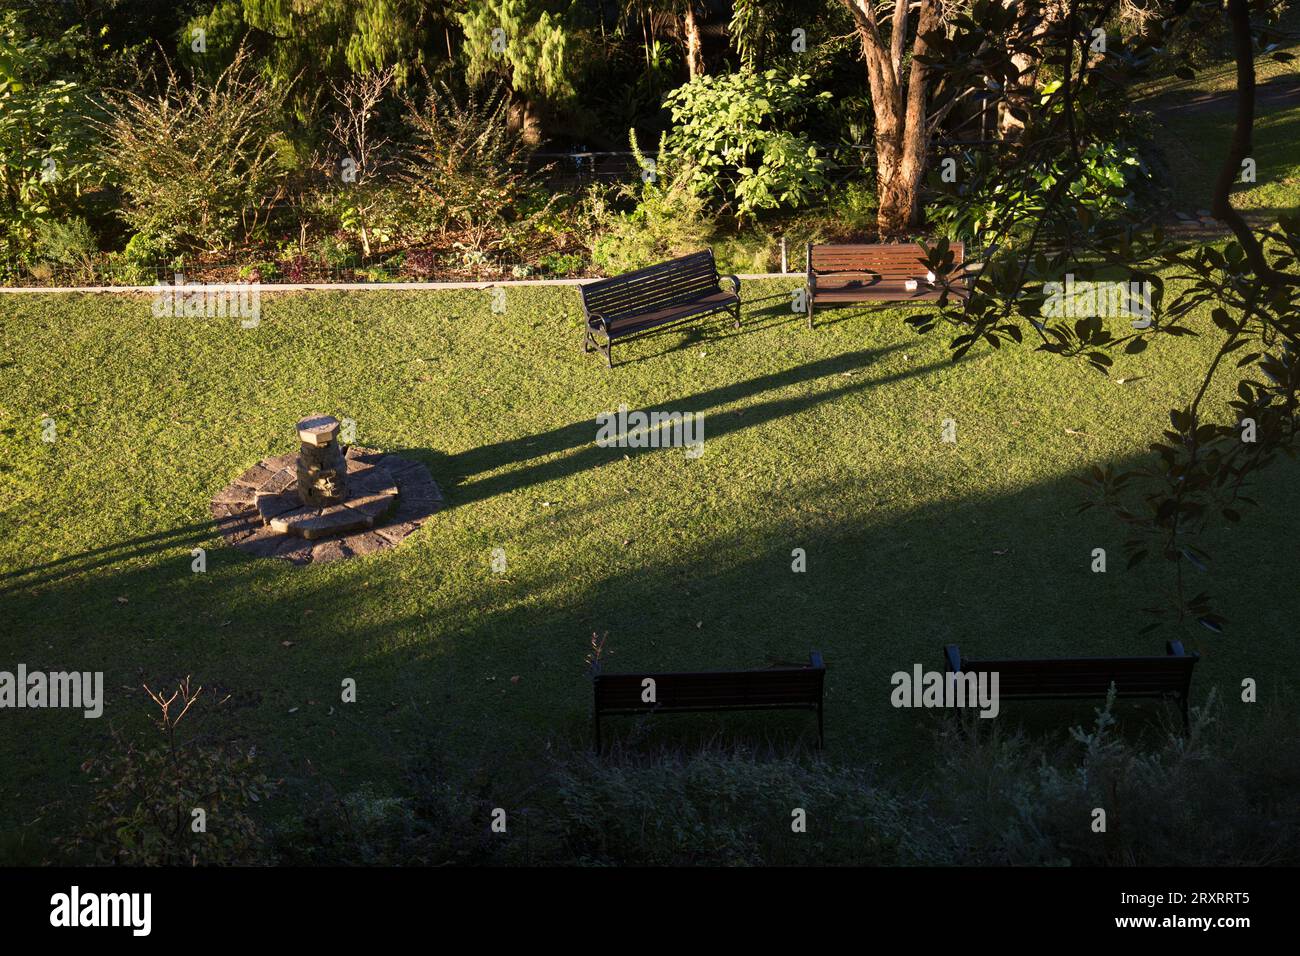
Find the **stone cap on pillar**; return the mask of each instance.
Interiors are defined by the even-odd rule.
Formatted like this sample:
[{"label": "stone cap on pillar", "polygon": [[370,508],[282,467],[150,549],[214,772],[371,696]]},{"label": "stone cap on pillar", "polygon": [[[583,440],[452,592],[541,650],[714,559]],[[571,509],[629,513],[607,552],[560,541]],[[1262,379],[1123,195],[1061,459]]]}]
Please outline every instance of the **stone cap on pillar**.
[{"label": "stone cap on pillar", "polygon": [[303,443],[317,447],[323,447],[335,440],[340,429],[340,421],[333,416],[321,415],[314,415],[300,421],[297,426],[298,436]]}]

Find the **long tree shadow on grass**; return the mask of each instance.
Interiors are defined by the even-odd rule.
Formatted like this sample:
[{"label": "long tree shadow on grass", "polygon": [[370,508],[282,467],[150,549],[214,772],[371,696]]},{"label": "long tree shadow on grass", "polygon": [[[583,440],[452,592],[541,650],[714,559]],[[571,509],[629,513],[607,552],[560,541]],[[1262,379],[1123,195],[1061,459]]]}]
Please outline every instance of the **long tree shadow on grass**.
[{"label": "long tree shadow on grass", "polygon": [[[1292,466],[1273,472],[1256,495],[1269,509],[1210,542],[1217,570],[1212,586],[1232,624],[1227,637],[1166,632],[1139,635],[1144,608],[1167,582],[1158,563],[1091,574],[1091,549],[1102,545],[1117,557],[1123,532],[1102,514],[1075,515],[1080,492],[1069,476],[995,496],[936,501],[905,512],[845,511],[850,491],[873,478],[866,465],[861,476],[783,491],[802,512],[725,534],[702,527],[669,550],[653,540],[632,554],[617,548],[493,575],[466,541],[425,529],[402,548],[374,557],[303,569],[221,548],[209,555],[209,573],[196,576],[176,554],[120,569],[103,569],[6,597],[7,657],[33,668],[105,671],[107,722],[87,721],[67,712],[15,711],[0,728],[0,760],[19,771],[0,785],[0,820],[19,820],[38,794],[48,797],[76,783],[76,767],[107,740],[108,724],[144,729],[141,683],[162,687],[186,674],[218,691],[203,717],[205,731],[256,747],[283,777],[325,773],[345,788],[369,780],[398,789],[402,760],[437,739],[449,764],[466,771],[539,760],[552,741],[584,747],[590,740],[590,689],[582,664],[591,633],[608,634],[607,671],[641,671],[757,667],[822,651],[827,663],[827,746],[832,760],[877,764],[888,773],[920,772],[929,763],[936,713],[892,708],[890,676],[918,665],[938,670],[942,644],[958,643],[971,655],[1071,656],[1160,653],[1166,637],[1180,636],[1205,655],[1193,679],[1194,701],[1253,676],[1269,697],[1295,684],[1295,668],[1268,636],[1287,634],[1300,606],[1290,575],[1300,559],[1300,497]],[[643,746],[696,744],[722,735],[751,743],[809,744],[815,722],[802,715],[758,714],[611,722],[605,732]],[[1093,704],[1008,703],[998,720],[1039,732],[1091,721]],[[532,551],[542,554],[575,531],[562,512],[553,524],[529,528]],[[1131,731],[1172,716],[1159,702],[1122,705],[1119,715]],[[342,679],[357,681],[357,703],[339,703]],[[584,525],[614,516],[596,509],[571,516]],[[791,571],[795,546],[807,551],[808,571]],[[1236,719],[1243,706],[1229,693],[1225,719]],[[1265,567],[1250,558],[1263,551],[1273,558]]]},{"label": "long tree shadow on grass", "polygon": [[[593,417],[538,434],[487,445],[447,457],[437,463],[439,481],[445,482],[451,506],[464,506],[500,494],[567,477],[608,463],[611,451],[596,445],[597,426]],[[715,439],[803,412],[841,397],[930,373],[951,365],[947,361],[922,365],[878,377],[866,376],[845,384],[793,396],[772,399],[746,406],[743,416],[709,416],[719,408],[769,392],[862,371],[903,346],[893,345],[884,348],[858,350],[778,372],[656,403],[656,410],[706,415],[707,438]],[[468,482],[464,479],[528,462],[536,462]],[[969,361],[982,361],[983,355]]]},{"label": "long tree shadow on grass", "polygon": [[[594,417],[526,437],[497,442],[448,457],[427,449],[404,449],[430,465],[453,506],[463,506],[497,495],[569,476],[608,463],[610,451],[595,445],[596,427]],[[192,523],[0,574],[0,595],[19,588],[48,584],[59,579],[159,553],[197,545],[216,537],[212,522]],[[682,412],[709,413],[721,407],[765,393],[860,371],[904,346],[894,345],[881,348],[858,350],[659,403],[661,407]],[[846,395],[934,371],[948,363],[936,363],[877,378],[866,378],[833,389],[760,403],[746,408],[744,416],[709,419],[709,436],[715,438],[776,420]],[[551,459],[466,484],[465,478],[538,459]]]}]

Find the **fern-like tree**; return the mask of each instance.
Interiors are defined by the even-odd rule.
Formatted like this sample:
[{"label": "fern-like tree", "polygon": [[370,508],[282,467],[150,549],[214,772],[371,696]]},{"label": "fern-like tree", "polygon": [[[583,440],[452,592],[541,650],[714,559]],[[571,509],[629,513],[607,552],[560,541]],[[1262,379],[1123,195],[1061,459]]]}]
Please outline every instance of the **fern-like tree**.
[{"label": "fern-like tree", "polygon": [[504,81],[512,96],[520,126],[528,143],[533,146],[541,139],[545,116],[551,112],[551,107],[573,95],[576,33],[566,17],[569,7],[538,0],[471,0],[457,18],[464,35],[464,52],[470,84],[480,84],[494,79]]}]

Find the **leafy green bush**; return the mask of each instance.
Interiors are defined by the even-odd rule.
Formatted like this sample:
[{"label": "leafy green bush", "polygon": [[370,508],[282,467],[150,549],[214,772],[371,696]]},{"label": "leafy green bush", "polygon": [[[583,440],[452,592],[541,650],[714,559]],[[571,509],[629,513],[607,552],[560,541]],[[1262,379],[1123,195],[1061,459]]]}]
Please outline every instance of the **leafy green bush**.
[{"label": "leafy green bush", "polygon": [[553,196],[540,203],[531,202],[538,189],[526,173],[527,150],[518,131],[512,129],[508,121],[506,93],[500,89],[484,94],[473,91],[461,99],[444,84],[433,87],[423,104],[406,99],[406,120],[412,132],[413,145],[400,177],[410,190],[408,231],[420,238],[456,239],[463,246],[482,251],[504,244],[509,231],[523,229],[549,209]]},{"label": "leafy green bush", "polygon": [[273,282],[278,280],[280,276],[279,264],[273,262],[265,261],[243,265],[239,268],[238,273],[240,280],[258,282]]},{"label": "leafy green bush", "polygon": [[[978,726],[992,721],[952,722],[941,740],[926,807],[936,825],[912,842],[918,862],[1032,865],[1145,865],[1186,866],[1294,863],[1300,861],[1300,807],[1292,797],[1300,780],[1300,732],[1293,717],[1276,708],[1253,719],[1239,714],[1231,727],[1221,720],[1224,710],[1213,695],[1197,714],[1189,736],[1172,727],[1157,741],[1132,740],[1117,734],[1112,699],[1099,709],[1092,728],[1075,727],[1066,746]],[[1106,810],[1106,832],[1093,832],[1093,811]]]},{"label": "leafy green bush", "polygon": [[165,239],[138,232],[130,238],[122,252],[123,259],[132,264],[152,268],[157,267],[172,257],[175,250],[171,243]]},{"label": "leafy green bush", "polygon": [[662,150],[691,168],[691,188],[699,195],[723,198],[741,219],[752,218],[761,210],[782,207],[797,208],[818,196],[824,188],[826,162],[808,136],[790,130],[813,105],[830,98],[831,93],[810,94],[808,74],[785,75],[773,69],[758,73],[746,70],[737,73],[699,76],[668,94],[665,105],[671,109],[673,124]]},{"label": "leafy green bush", "polygon": [[831,207],[831,216],[847,234],[874,234],[877,228],[877,211],[878,201],[875,189],[868,183],[857,181],[851,181],[832,194]]},{"label": "leafy green bush", "polygon": [[[633,134],[631,142],[635,157],[647,174],[639,185],[623,184],[611,196],[596,187],[587,196],[587,214],[593,225],[592,262],[607,275],[614,275],[698,250],[707,245],[715,227],[706,202],[692,187],[693,168],[674,164],[670,158],[653,169],[640,151]],[[616,201],[635,202],[632,210],[617,210],[612,206]]]},{"label": "leafy green bush", "polygon": [[345,233],[337,233],[323,238],[316,248],[321,261],[329,268],[333,270],[340,270],[354,267],[359,263],[358,251],[349,238]]},{"label": "leafy green bush", "polygon": [[[956,184],[941,184],[936,178],[931,184],[942,189],[943,196],[929,206],[929,219],[944,236],[984,244],[986,238],[1003,230],[1010,217],[1024,218],[1026,211],[1042,211],[1047,196],[1063,174],[1068,160],[1064,157],[1041,169],[1036,169],[1028,182],[1008,176],[994,157],[987,153],[965,154],[959,158]],[[1066,188],[1090,217],[1088,222],[1049,220],[1045,225],[1048,234],[1059,239],[1080,228],[1089,228],[1135,203],[1138,192],[1151,178],[1134,147],[1109,142],[1090,145],[1083,150],[1084,174],[1074,177]],[[1011,229],[1010,236],[1014,241],[1018,232]]]},{"label": "leafy green bush", "polygon": [[157,722],[166,742],[142,748],[114,736],[115,750],[87,761],[82,768],[91,776],[93,792],[84,822],[75,832],[58,840],[58,845],[74,862],[138,866],[161,865],[230,865],[255,863],[264,860],[261,836],[247,809],[270,794],[271,785],[255,768],[254,754],[194,740],[178,742],[175,730],[200,694],[191,690],[187,678],[169,698],[149,691],[159,711]]},{"label": "leafy green bush", "polygon": [[540,257],[539,264],[542,271],[558,276],[567,276],[579,274],[584,270],[586,263],[584,257],[575,254],[559,253],[546,253]]},{"label": "leafy green bush", "polygon": [[87,90],[75,81],[53,75],[52,60],[81,41],[78,28],[71,28],[54,41],[28,35],[16,10],[0,11],[0,254],[21,255],[27,251],[36,225],[44,220],[69,216],[84,191],[105,181],[105,169],[93,160],[95,130],[89,118],[94,112]]},{"label": "leafy green bush", "polygon": [[84,281],[92,281],[94,273],[94,261],[98,251],[96,240],[88,224],[83,218],[75,217],[68,220],[38,220],[34,225],[30,259],[34,261],[44,261],[73,268]]},{"label": "leafy green bush", "polygon": [[[567,850],[580,862],[643,865],[692,865],[885,864],[898,862],[904,815],[899,800],[874,785],[861,771],[835,767],[820,760],[785,757],[762,759],[748,751],[711,749],[686,756],[669,751],[640,757],[622,751],[603,758],[585,753],[559,765],[554,786],[559,800],[557,825]],[[795,832],[797,810],[805,811],[807,832]]]},{"label": "leafy green bush", "polygon": [[282,192],[287,172],[279,160],[278,101],[268,86],[250,70],[244,51],[214,80],[185,85],[171,73],[161,95],[155,98],[128,89],[108,97],[110,116],[103,128],[107,146],[102,159],[118,178],[125,198],[119,215],[140,234],[182,248],[218,249],[231,243],[238,236],[251,236]]},{"label": "leafy green bush", "polygon": [[305,798],[307,810],[275,827],[271,846],[278,863],[290,865],[373,865],[394,866],[477,865],[517,862],[523,841],[514,835],[528,825],[511,809],[506,833],[493,833],[490,827],[493,809],[506,801],[489,799],[485,793],[445,776],[437,761],[420,759],[408,766],[406,774],[413,797],[382,793],[365,784],[346,794],[311,795]]}]

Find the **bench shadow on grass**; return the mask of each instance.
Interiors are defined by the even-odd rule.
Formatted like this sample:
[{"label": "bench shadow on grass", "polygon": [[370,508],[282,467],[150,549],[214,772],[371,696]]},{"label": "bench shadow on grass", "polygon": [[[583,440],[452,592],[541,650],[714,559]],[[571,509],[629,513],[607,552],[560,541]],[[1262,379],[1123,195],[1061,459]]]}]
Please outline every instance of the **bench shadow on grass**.
[{"label": "bench shadow on grass", "polygon": [[[614,451],[595,445],[597,427],[593,417],[530,436],[487,445],[442,458],[435,466],[453,507],[464,506],[498,495],[570,476],[608,463]],[[745,407],[742,415],[715,415],[717,408],[797,385],[865,371],[882,358],[903,348],[902,344],[845,353],[792,368],[656,403],[656,410],[706,415],[709,438],[714,439],[804,411],[848,395],[934,372],[951,364],[947,360],[878,376],[867,375],[848,383],[806,394],[765,400]],[[470,481],[466,479],[529,462],[522,467]],[[417,458],[433,454],[427,450],[415,449]]]},{"label": "bench shadow on grass", "polygon": [[[833,759],[880,765],[889,773],[921,772],[932,758],[932,739],[946,715],[890,707],[890,675],[919,665],[938,671],[946,642],[979,656],[1067,656],[1160,654],[1169,632],[1138,635],[1152,591],[1165,586],[1158,563],[1102,576],[1088,573],[1089,548],[1108,544],[1117,565],[1122,532],[1105,515],[1075,515],[1080,489],[1069,475],[1006,494],[938,501],[877,520],[845,520],[837,505],[872,476],[782,491],[820,517],[792,517],[720,536],[703,527],[665,559],[653,550],[640,561],[612,546],[596,563],[602,570],[575,588],[572,568],[555,562],[494,577],[477,558],[419,545],[426,528],[395,551],[319,568],[297,569],[221,547],[211,552],[208,575],[190,574],[186,562],[169,559],[105,569],[7,596],[12,660],[105,671],[111,714],[145,709],[131,687],[165,685],[183,674],[254,701],[204,719],[206,732],[237,736],[290,767],[348,774],[350,784],[388,775],[435,740],[449,763],[463,767],[510,767],[542,759],[548,740],[583,748],[591,743],[591,690],[582,665],[591,633],[609,633],[608,672],[749,668],[804,660],[814,648],[826,657],[826,751]],[[638,749],[738,742],[752,748],[807,748],[815,741],[816,717],[801,712],[609,719],[604,737]],[[1263,580],[1258,567],[1221,567],[1215,592],[1239,590],[1262,617],[1232,622],[1236,634],[1276,633],[1296,613],[1294,589],[1283,586],[1300,556],[1300,510],[1287,507],[1280,472],[1258,496],[1277,505],[1233,532],[1271,542],[1277,575]],[[1275,647],[1260,641],[1190,640],[1205,655],[1193,678],[1193,701],[1200,704],[1212,686],[1233,687],[1243,672],[1290,682],[1295,675],[1278,673]],[[86,721],[42,718],[38,731],[48,738],[31,769],[69,776],[88,746]],[[1091,721],[1096,702],[1005,704],[998,727],[1055,732]],[[1126,732],[1169,725],[1177,719],[1172,705],[1124,701],[1117,710]],[[341,674],[357,677],[366,705],[325,713]],[[36,733],[39,723],[23,712],[0,745],[0,757],[21,749],[24,719]],[[567,534],[562,522],[535,531],[534,551]],[[809,571],[795,575],[789,561],[794,546],[807,548]],[[598,511],[572,516],[576,522],[600,521]]]},{"label": "bench shadow on grass", "polygon": [[[737,330],[730,314],[723,312],[708,316],[689,325],[668,325],[625,340],[617,340],[614,344],[614,370],[669,355],[701,345],[721,342],[803,321],[804,315],[790,311],[790,297],[788,293],[778,293],[773,295],[743,299],[743,315],[741,327]],[[676,344],[653,352],[637,352],[638,344],[677,336]],[[774,305],[759,309],[751,307],[764,302],[781,302],[785,305]]]},{"label": "bench shadow on grass", "polygon": [[212,521],[202,521],[172,528],[35,565],[0,572],[0,597],[13,590],[36,584],[48,584],[65,577],[84,573],[115,564],[181,548],[191,548],[213,538],[216,532]]}]

